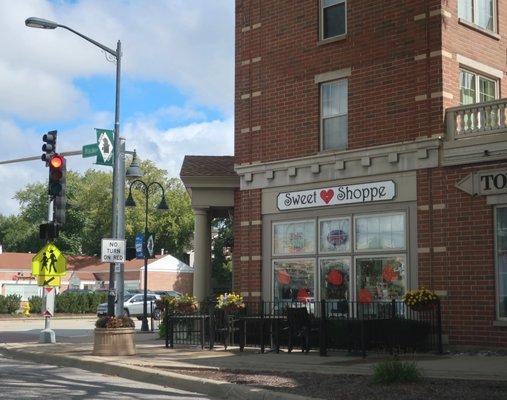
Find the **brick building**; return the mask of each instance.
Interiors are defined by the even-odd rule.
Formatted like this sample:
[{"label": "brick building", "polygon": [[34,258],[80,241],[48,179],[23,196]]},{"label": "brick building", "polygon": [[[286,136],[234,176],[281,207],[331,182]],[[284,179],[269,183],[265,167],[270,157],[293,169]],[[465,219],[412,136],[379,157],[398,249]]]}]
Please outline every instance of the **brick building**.
[{"label": "brick building", "polygon": [[[181,176],[191,193],[200,237],[206,237],[210,216],[218,210],[234,208],[234,290],[254,299],[291,300],[304,295],[312,299],[332,298],[387,300],[401,297],[406,290],[423,286],[436,291],[442,299],[445,332],[451,344],[507,346],[507,131],[505,111],[507,32],[507,4],[496,0],[369,0],[236,0],[235,162],[221,158],[221,170],[235,171],[238,177],[216,173],[203,162],[201,171],[189,169],[192,158],[185,159]],[[207,292],[201,278],[206,276],[205,267],[195,271],[194,290],[199,296]],[[330,270],[339,270],[341,289],[332,293],[327,283]],[[196,257],[206,262],[205,250],[196,242]]]}]

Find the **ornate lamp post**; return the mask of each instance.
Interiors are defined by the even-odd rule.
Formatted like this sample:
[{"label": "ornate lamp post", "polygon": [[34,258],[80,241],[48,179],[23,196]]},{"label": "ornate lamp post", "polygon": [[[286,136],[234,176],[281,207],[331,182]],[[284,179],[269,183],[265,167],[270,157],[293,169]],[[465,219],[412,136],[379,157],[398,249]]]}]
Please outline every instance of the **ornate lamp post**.
[{"label": "ornate lamp post", "polygon": [[168,206],[165,199],[165,191],[162,185],[157,182],[152,182],[148,184],[139,179],[136,179],[131,182],[129,189],[129,194],[125,204],[126,207],[135,207],[136,204],[132,196],[132,188],[138,184],[145,197],[145,224],[143,244],[144,262],[144,288],[143,313],[141,331],[145,333],[149,331],[147,315],[147,299],[148,265],[148,253],[147,249],[148,231],[148,208],[150,187],[157,186],[162,190],[162,198],[160,203],[157,208],[160,210],[167,210]]}]

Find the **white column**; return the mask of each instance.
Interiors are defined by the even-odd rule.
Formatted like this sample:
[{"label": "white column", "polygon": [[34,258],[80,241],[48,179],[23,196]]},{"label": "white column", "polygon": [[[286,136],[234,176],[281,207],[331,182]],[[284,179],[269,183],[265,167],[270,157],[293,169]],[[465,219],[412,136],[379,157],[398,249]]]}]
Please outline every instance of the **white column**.
[{"label": "white column", "polygon": [[194,240],[194,266],[193,289],[193,295],[200,301],[210,294],[211,286],[211,227],[207,209],[197,209],[193,209],[195,217]]}]

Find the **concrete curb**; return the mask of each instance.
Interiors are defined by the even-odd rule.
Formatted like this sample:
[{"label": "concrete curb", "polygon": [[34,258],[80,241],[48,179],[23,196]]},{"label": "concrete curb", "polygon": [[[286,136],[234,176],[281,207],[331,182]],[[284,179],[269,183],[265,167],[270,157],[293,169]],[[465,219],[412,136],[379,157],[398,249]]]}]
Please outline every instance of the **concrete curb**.
[{"label": "concrete curb", "polygon": [[[79,319],[95,319],[98,317],[94,314],[79,314],[75,315],[67,315],[57,316],[51,317],[52,320],[56,320]],[[30,317],[18,317],[14,316],[10,317],[0,317],[0,322],[5,321],[25,321],[40,320],[44,321],[45,317],[39,315],[35,315]]]},{"label": "concrete curb", "polygon": [[135,381],[146,382],[162,386],[168,386],[185,391],[196,392],[223,399],[262,400],[320,400],[322,399],[273,391],[265,389],[214,380],[183,375],[172,372],[147,367],[131,366],[115,362],[101,362],[97,360],[86,360],[82,358],[57,354],[32,352],[19,349],[14,349],[7,346],[0,346],[0,353],[6,356],[33,362],[83,369],[92,372],[117,376]]}]

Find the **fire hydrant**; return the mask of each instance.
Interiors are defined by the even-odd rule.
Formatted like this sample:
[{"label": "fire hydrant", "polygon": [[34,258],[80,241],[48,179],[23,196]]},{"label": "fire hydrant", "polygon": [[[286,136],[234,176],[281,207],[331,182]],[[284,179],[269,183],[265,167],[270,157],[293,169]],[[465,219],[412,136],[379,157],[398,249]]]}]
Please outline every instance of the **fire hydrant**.
[{"label": "fire hydrant", "polygon": [[30,306],[28,302],[27,301],[24,305],[23,303],[22,309],[22,313],[23,315],[28,317],[29,315],[30,317]]}]

